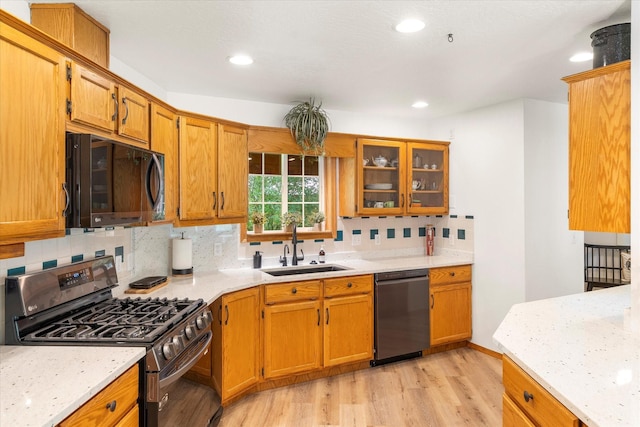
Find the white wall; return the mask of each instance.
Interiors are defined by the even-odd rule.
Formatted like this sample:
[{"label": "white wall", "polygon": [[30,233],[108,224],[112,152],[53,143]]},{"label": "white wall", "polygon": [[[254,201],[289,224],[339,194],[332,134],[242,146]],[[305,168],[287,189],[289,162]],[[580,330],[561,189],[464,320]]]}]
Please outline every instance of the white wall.
[{"label": "white wall", "polygon": [[525,300],[529,301],[581,292],[584,288],[583,271],[583,253],[584,231],[569,231],[567,218],[568,206],[568,106],[535,100],[524,100],[524,112],[525,210]]},{"label": "white wall", "polygon": [[13,15],[21,19],[26,22],[30,23],[30,12],[29,3],[25,0],[0,0],[0,8]]}]

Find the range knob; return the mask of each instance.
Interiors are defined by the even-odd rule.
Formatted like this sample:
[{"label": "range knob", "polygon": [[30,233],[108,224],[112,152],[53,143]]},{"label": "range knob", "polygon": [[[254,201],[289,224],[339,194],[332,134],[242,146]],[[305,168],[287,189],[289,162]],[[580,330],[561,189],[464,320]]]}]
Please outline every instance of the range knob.
[{"label": "range knob", "polygon": [[174,348],[176,352],[180,352],[184,347],[184,343],[183,338],[181,335],[175,335],[172,339],[172,341]]},{"label": "range knob", "polygon": [[196,322],[196,327],[200,330],[205,329],[212,321],[212,317],[210,311],[205,311],[204,313],[197,317]]},{"label": "range knob", "polygon": [[196,335],[193,324],[190,324],[186,326],[184,332],[187,339],[188,340],[189,340],[193,339]]},{"label": "range knob", "polygon": [[163,355],[166,360],[171,360],[174,356],[175,358],[175,350],[174,345],[171,341],[164,343],[162,347],[162,353]]}]

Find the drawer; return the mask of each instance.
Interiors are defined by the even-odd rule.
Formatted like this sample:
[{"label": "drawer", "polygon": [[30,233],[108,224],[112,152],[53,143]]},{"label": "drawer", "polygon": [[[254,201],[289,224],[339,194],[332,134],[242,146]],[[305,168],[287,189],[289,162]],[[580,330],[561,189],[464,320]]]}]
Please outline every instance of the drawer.
[{"label": "drawer", "polygon": [[[82,425],[83,426],[113,426],[124,417],[137,405],[138,393],[138,365],[136,364],[106,387],[85,404],[63,421],[60,425],[62,427]],[[113,411],[108,408],[115,402]]]},{"label": "drawer", "polygon": [[529,419],[511,399],[506,393],[503,393],[503,422],[502,427],[536,427]]},{"label": "drawer", "polygon": [[139,427],[139,407],[140,406],[136,405],[117,423],[115,427]]},{"label": "drawer", "polygon": [[527,416],[536,425],[560,427],[569,426],[579,427],[580,423],[579,419],[510,359],[506,356],[503,356],[503,383],[505,388],[505,392],[508,396]]},{"label": "drawer", "polygon": [[463,265],[461,266],[443,267],[429,269],[430,285],[435,285],[465,282],[471,281],[471,265]]},{"label": "drawer", "polygon": [[280,284],[266,285],[265,288],[265,304],[270,304],[294,301],[319,299],[320,295],[320,281],[314,280],[316,281],[308,281],[292,282]]},{"label": "drawer", "polygon": [[327,298],[344,295],[363,294],[372,292],[373,288],[373,277],[370,275],[366,275],[362,276],[344,277],[332,279],[324,279],[324,296]]}]

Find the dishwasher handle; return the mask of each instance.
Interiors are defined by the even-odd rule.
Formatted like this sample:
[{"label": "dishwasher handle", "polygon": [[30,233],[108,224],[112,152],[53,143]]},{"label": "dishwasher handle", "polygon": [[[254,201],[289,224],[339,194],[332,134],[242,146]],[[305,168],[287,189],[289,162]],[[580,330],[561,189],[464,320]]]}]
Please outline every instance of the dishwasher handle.
[{"label": "dishwasher handle", "polygon": [[429,282],[429,276],[421,276],[419,277],[406,278],[391,280],[376,280],[375,283],[376,287],[385,286],[403,284],[408,284],[418,282],[424,282],[424,284],[428,286]]}]

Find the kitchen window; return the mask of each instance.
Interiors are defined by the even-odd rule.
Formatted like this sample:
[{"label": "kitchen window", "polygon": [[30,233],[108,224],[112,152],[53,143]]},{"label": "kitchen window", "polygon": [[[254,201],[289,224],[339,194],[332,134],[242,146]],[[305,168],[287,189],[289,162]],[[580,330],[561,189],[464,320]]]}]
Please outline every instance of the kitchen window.
[{"label": "kitchen window", "polygon": [[[335,195],[335,159],[319,156],[292,154],[250,152],[249,158],[248,197],[249,204],[247,224],[243,228],[243,241],[264,241],[285,239],[292,233],[287,233],[283,230],[282,215],[286,212],[295,212],[301,215],[303,224],[298,226],[298,233],[307,238],[319,238],[332,237],[335,212],[334,202],[328,195]],[[254,227],[251,217],[252,212],[262,212],[266,218],[262,233],[253,233]],[[314,231],[311,215],[319,211],[325,213],[325,231]]]}]

